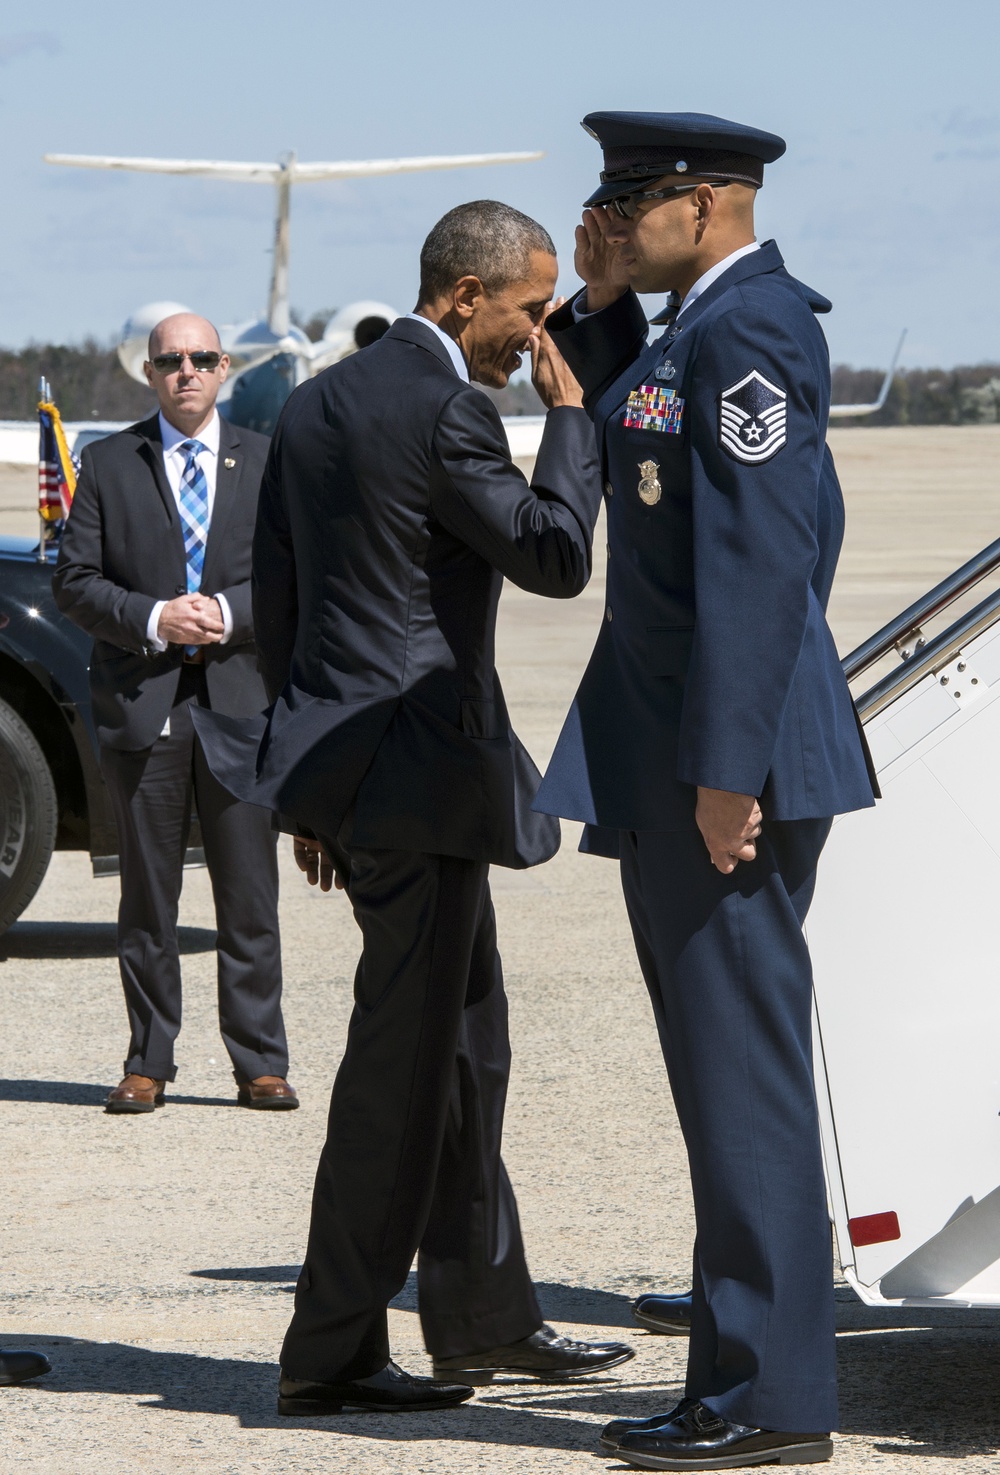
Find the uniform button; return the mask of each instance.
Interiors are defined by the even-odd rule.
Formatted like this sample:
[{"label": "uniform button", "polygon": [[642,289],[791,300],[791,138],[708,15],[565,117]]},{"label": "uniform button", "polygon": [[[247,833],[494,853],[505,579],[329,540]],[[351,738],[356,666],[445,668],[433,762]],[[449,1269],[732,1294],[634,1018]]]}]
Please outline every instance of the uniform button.
[{"label": "uniform button", "polygon": [[176,585],[175,588],[175,594],[179,596],[185,594],[187,591],[185,585]]},{"label": "uniform button", "polygon": [[610,497],[613,495],[614,489],[612,483],[609,481],[607,481],[604,486],[604,490],[607,496]]},{"label": "uniform button", "polygon": [[613,608],[609,605],[606,610],[606,621],[611,622],[613,618]]}]

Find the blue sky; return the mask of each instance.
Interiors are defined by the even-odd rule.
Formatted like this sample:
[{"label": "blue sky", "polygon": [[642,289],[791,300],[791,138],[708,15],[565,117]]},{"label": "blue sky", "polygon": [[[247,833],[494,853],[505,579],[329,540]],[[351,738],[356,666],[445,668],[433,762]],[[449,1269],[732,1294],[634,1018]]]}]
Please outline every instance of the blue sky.
[{"label": "blue sky", "polygon": [[222,323],[262,312],[268,282],[272,200],[269,187],[58,170],[40,162],[45,151],[269,159],[292,147],[305,160],[534,148],[547,150],[540,163],[473,171],[299,186],[292,207],[292,302],[307,311],[372,296],[407,311],[415,298],[419,244],[439,214],[465,198],[500,197],[542,220],[560,249],[563,290],[573,288],[572,231],[599,168],[599,150],[578,125],[585,112],[601,108],[704,111],[759,125],[788,139],[788,154],[770,169],[758,208],[759,237],[776,237],[791,271],[832,298],[836,309],[825,324],[835,362],[882,365],[902,327],[909,327],[905,365],[1000,360],[1000,315],[995,284],[1000,256],[1000,5],[982,0],[818,4],[784,0],[626,6],[580,0],[571,5],[538,0],[310,3],[305,0],[206,0],[200,8],[162,8],[105,0],[95,6],[6,0],[0,22],[0,178],[5,206],[0,234],[0,345],[113,337],[131,310],[152,299],[178,299]]}]

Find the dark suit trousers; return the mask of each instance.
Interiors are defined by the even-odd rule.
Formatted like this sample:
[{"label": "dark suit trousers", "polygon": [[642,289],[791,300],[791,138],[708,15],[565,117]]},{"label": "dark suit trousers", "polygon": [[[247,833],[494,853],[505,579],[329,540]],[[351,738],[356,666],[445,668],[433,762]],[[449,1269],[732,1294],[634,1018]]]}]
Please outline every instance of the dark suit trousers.
[{"label": "dark suit trousers", "polygon": [[292,1378],[330,1381],[369,1376],[390,1359],[386,1304],[402,1289],[418,1248],[418,1296],[425,1342],[430,1353],[450,1357],[528,1337],[543,1323],[524,1258],[516,1204],[499,1152],[510,1059],[507,1012],[486,864],[412,852],[350,850],[324,842],[344,877],[364,940],[346,1049],[334,1084],[326,1139],[317,1172],[307,1253],[280,1359]]},{"label": "dark suit trousers", "polygon": [[121,895],[118,922],[118,954],[131,1034],[124,1070],[171,1081],[175,1079],[174,1043],[181,1026],[181,977],[177,933],[178,908],[192,804],[196,803],[216,908],[220,1030],[238,1081],[288,1073],[288,1054],[280,1003],[282,983],[277,903],[278,889],[276,838],[268,811],[234,800],[212,776],[194,732],[190,709],[193,703],[208,705],[203,667],[184,666],[170,718],[169,736],[138,752],[101,749],[101,767],[111,795],[119,836]]},{"label": "dark suit trousers", "polygon": [[829,821],[766,822],[756,858],[726,878],[712,867],[699,830],[622,832],[622,881],[639,960],[649,990],[679,1120],[688,1152],[696,1218],[693,1314],[686,1391],[733,1422],[792,1432],[826,1431],[837,1427],[832,1253],[812,1070],[811,1041],[811,967],[802,927],[813,892],[816,865],[829,830]]}]

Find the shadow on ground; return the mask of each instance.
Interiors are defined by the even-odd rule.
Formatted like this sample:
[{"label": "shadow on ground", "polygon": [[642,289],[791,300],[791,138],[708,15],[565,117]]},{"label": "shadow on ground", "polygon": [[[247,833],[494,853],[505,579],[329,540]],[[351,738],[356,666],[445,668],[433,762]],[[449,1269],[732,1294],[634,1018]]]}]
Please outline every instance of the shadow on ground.
[{"label": "shadow on ground", "polygon": [[[0,1079],[0,1101],[22,1102],[103,1108],[109,1089],[118,1082],[91,1083],[6,1079]],[[175,1094],[167,1087],[167,1105],[235,1108],[239,1105],[234,1091],[233,1097],[198,1096]],[[133,1116],[125,1113],[118,1118],[122,1121],[144,1120],[144,1113]]]},{"label": "shadow on ground", "polygon": [[[535,1288],[545,1317],[557,1323],[572,1323],[589,1326],[623,1327],[638,1332],[630,1311],[630,1300],[626,1296],[597,1289],[536,1281]],[[251,1267],[228,1267],[195,1270],[190,1273],[195,1277],[215,1280],[269,1283],[287,1283],[286,1288],[293,1292],[301,1267],[297,1265]],[[416,1272],[410,1271],[404,1289],[389,1303],[393,1309],[414,1312],[418,1309]]]},{"label": "shadow on ground", "polygon": [[[53,1374],[11,1392],[40,1399],[74,1393],[102,1393],[133,1398],[144,1408],[237,1417],[243,1427],[257,1429],[317,1426],[374,1440],[474,1440],[482,1444],[576,1450],[595,1449],[596,1425],[608,1417],[646,1415],[670,1407],[682,1391],[678,1386],[640,1382],[642,1359],[620,1378],[556,1388],[522,1384],[495,1384],[478,1392],[473,1402],[451,1410],[407,1416],[345,1415],[299,1421],[282,1419],[275,1413],[276,1364],[44,1337],[4,1339],[15,1345],[32,1345],[49,1354]],[[842,1433],[866,1439],[879,1453],[954,1459],[995,1454],[1000,1441],[995,1392],[1000,1374],[1000,1337],[982,1329],[944,1331],[927,1328],[843,1334],[838,1342],[842,1387]]]},{"label": "shadow on ground", "polygon": [[[112,922],[73,922],[23,921],[14,924],[0,939],[0,962],[16,959],[79,959],[112,958],[116,956],[116,925]],[[216,931],[184,925],[177,930],[180,954],[193,954],[213,951],[216,945]]]}]

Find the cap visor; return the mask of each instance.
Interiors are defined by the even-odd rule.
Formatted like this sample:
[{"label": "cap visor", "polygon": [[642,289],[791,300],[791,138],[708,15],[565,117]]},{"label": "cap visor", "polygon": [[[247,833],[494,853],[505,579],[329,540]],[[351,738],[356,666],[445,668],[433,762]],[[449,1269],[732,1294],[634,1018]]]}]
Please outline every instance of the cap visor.
[{"label": "cap visor", "polygon": [[584,202],[585,207],[601,204],[605,204],[616,198],[632,193],[637,188],[641,188],[648,180],[639,178],[631,180],[621,180],[609,183],[602,183]]}]

